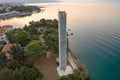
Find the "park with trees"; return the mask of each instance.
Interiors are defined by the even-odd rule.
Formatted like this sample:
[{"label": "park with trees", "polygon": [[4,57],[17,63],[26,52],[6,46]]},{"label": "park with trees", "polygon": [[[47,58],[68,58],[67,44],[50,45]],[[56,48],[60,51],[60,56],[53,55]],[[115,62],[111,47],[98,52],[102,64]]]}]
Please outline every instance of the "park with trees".
[{"label": "park with trees", "polygon": [[[8,52],[8,53],[12,55],[12,59],[10,60],[9,61],[4,53],[1,53],[0,56],[0,80],[42,80],[43,76],[44,76],[39,69],[37,69],[35,65],[34,66],[35,61],[40,59],[41,57],[45,57],[46,55],[46,51],[52,50],[50,51],[52,51],[57,50],[57,51],[54,51],[57,53],[58,50],[57,48],[58,39],[57,24],[57,20],[53,20],[47,19],[49,20],[43,19],[39,20],[41,21],[33,21],[29,22],[29,25],[25,25],[22,29],[20,28],[14,29],[5,33],[9,42],[9,43],[16,44],[17,44],[16,46],[12,46]],[[39,36],[42,35],[43,35],[43,39],[45,40],[45,43],[43,43],[39,40]]]},{"label": "park with trees", "polygon": [[[58,55],[58,22],[56,19],[50,20],[52,19],[42,19],[38,21],[33,21],[29,22],[29,25],[25,25],[23,28],[19,28],[12,30],[8,32],[6,32],[7,39],[8,39],[10,43],[17,44],[16,46],[12,46],[8,53],[12,55],[12,59],[11,60],[7,60],[7,58],[4,53],[1,53],[0,56],[0,80],[43,80],[44,75],[42,73],[40,69],[39,69],[35,66],[35,62],[41,59],[42,58],[46,59],[46,55],[47,51],[49,51],[53,54]],[[80,71],[75,71],[75,74],[73,74],[66,76],[61,77],[60,80],[88,80],[87,76],[85,75],[84,77]],[[40,39],[41,34],[44,37],[42,37],[44,41],[43,43]],[[19,46],[20,45],[22,46]]]}]

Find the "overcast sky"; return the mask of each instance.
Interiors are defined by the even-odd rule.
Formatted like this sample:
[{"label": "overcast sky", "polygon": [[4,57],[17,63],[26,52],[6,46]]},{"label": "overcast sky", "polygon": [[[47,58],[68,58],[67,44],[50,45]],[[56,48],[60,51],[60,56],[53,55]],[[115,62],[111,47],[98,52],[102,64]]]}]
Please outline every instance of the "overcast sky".
[{"label": "overcast sky", "polygon": [[3,3],[8,2],[17,2],[24,3],[37,2],[82,2],[80,1],[85,2],[95,2],[93,1],[97,2],[96,1],[100,2],[98,1],[102,2],[100,1],[107,2],[120,2],[120,0],[0,0],[0,4],[1,3],[5,2]]},{"label": "overcast sky", "polygon": [[61,0],[59,1],[70,2],[97,2],[95,1],[102,2],[100,1],[105,2],[117,2],[115,1],[120,2],[120,0]]}]

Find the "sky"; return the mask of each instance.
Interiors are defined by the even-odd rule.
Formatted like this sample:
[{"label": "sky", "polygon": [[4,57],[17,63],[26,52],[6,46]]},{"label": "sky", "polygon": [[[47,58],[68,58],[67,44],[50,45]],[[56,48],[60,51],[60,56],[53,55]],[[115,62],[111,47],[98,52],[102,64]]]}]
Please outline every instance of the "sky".
[{"label": "sky", "polygon": [[60,1],[67,2],[102,2],[100,1],[105,2],[120,2],[120,0],[62,0]]},{"label": "sky", "polygon": [[17,2],[22,3],[26,3],[39,2],[43,3],[46,2],[102,2],[100,1],[105,2],[120,2],[120,0],[0,0],[0,3],[4,3],[8,2],[6,3],[12,2],[19,3]]}]

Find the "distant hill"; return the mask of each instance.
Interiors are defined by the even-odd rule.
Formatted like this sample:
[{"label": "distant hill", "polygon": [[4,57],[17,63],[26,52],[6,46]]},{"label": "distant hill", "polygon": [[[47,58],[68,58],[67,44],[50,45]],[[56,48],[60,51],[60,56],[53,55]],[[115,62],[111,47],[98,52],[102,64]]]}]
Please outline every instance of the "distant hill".
[{"label": "distant hill", "polygon": [[46,3],[49,2],[47,3],[52,2],[58,2],[58,0],[0,0],[0,3],[34,3],[38,2],[42,3]]}]

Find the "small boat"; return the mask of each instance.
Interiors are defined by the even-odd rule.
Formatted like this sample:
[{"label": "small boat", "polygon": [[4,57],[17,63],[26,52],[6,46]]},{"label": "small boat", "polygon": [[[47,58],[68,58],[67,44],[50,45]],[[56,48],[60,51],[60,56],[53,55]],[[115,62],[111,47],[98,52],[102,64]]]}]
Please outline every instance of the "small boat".
[{"label": "small boat", "polygon": [[73,35],[73,33],[70,34]]},{"label": "small boat", "polygon": [[68,29],[68,31],[71,31],[71,29]]}]

